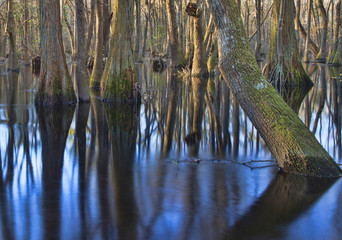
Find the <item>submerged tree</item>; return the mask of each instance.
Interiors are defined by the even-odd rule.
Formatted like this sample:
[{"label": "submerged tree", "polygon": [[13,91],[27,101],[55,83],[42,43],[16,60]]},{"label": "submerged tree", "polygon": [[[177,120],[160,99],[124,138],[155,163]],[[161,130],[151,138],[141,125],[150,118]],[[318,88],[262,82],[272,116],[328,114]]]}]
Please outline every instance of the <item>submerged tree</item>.
[{"label": "submerged tree", "polygon": [[290,87],[294,86],[311,87],[312,83],[310,78],[305,71],[301,63],[297,41],[294,26],[295,13],[294,8],[294,0],[273,0],[273,12],[271,36],[270,40],[269,49],[268,65],[266,69],[266,76],[279,91],[285,86]]},{"label": "submerged tree", "polygon": [[337,177],[341,176],[342,171],[326,151],[319,143],[315,137],[291,108],[286,104],[282,98],[266,79],[262,76],[246,36],[242,22],[237,9],[236,2],[232,0],[207,0],[210,6],[210,10],[213,15],[219,40],[219,68],[226,82],[249,118],[265,141],[270,149],[278,165],[283,171],[291,173],[320,177]]},{"label": "submerged tree", "polygon": [[134,0],[118,0],[113,2],[113,17],[112,28],[113,32],[111,37],[109,57],[101,80],[102,90],[103,96],[106,101],[136,101],[137,95],[136,81],[134,69],[133,46],[133,36],[134,14],[133,10],[134,8]]},{"label": "submerged tree", "polygon": [[76,100],[65,56],[62,35],[62,28],[60,18],[60,0],[48,0],[50,1],[39,0],[40,26],[41,56],[41,66],[38,89],[35,100],[36,104],[48,105],[61,104],[72,102]]}]

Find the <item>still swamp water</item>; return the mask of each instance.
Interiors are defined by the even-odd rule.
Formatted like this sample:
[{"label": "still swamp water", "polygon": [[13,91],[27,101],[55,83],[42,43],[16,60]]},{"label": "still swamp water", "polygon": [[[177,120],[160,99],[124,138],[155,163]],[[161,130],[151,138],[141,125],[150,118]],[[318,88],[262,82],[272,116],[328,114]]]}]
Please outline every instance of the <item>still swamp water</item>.
[{"label": "still swamp water", "polygon": [[[209,79],[208,87],[204,89],[198,85],[198,81],[172,79],[167,72],[153,74],[150,64],[138,64],[137,75],[142,91],[142,103],[138,108],[123,104],[107,104],[93,91],[91,103],[61,108],[35,108],[33,103],[36,80],[28,68],[22,67],[21,73],[0,74],[0,239],[311,239],[340,239],[342,232],[342,179],[329,180],[309,178],[279,173],[271,154],[246,116],[218,77]],[[315,85],[296,109],[302,119],[337,163],[341,163],[341,104],[342,88],[340,80],[325,66],[311,66],[311,76]]]}]

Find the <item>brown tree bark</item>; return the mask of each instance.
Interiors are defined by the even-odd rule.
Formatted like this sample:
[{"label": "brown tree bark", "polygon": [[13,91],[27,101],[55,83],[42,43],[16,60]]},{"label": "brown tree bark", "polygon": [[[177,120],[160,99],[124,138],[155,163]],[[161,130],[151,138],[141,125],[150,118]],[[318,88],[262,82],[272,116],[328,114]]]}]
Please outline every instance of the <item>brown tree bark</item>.
[{"label": "brown tree bark", "polygon": [[255,54],[257,61],[262,61],[261,54],[262,53],[261,50],[261,21],[262,13],[261,0],[256,0],[255,3],[256,10],[257,26],[257,33],[255,47]]},{"label": "brown tree bark", "polygon": [[322,20],[321,27],[323,31],[322,33],[320,47],[320,51],[316,57],[316,60],[319,62],[326,62],[326,60],[328,53],[327,43],[328,27],[328,19],[327,12],[324,6],[323,1],[324,0],[317,0],[317,6],[320,12],[321,18]]},{"label": "brown tree bark", "polygon": [[[310,36],[311,32],[311,14],[313,2],[313,0],[308,0],[307,7],[307,12],[308,10],[307,17],[307,35]],[[309,51],[310,41],[310,37],[308,37],[306,38],[305,47],[304,58],[304,62],[308,62],[309,60]],[[299,23],[299,19],[297,19],[297,27],[300,28]]]},{"label": "brown tree bark", "polygon": [[240,16],[237,9],[236,2],[232,0],[207,0],[210,6],[210,10],[213,15],[219,39],[219,68],[227,84],[251,121],[265,141],[270,149],[277,163],[282,170],[286,172],[297,174],[320,177],[337,177],[341,176],[342,171],[316,139],[315,137],[266,79],[261,74],[246,36]]},{"label": "brown tree bark", "polygon": [[315,43],[310,37],[310,34],[309,36],[301,23],[300,19],[296,19],[297,23],[298,28],[299,26],[299,31],[302,37],[303,37],[306,41],[308,37],[309,43],[309,45],[312,52],[316,55],[319,53],[319,49],[317,45]]},{"label": "brown tree bark", "polygon": [[107,0],[102,0],[103,6],[103,41],[104,57],[106,57],[108,56],[109,44],[108,44],[110,29],[110,24],[111,20],[109,8],[109,1]]},{"label": "brown tree bark", "polygon": [[136,29],[135,36],[135,49],[134,53],[136,60],[138,60],[140,61],[142,57],[142,34],[141,27],[142,29],[141,18],[141,0],[135,0],[136,6],[136,22],[135,31]]},{"label": "brown tree bark", "polygon": [[109,57],[101,81],[103,97],[104,97],[106,101],[137,101],[137,87],[134,69],[133,44],[134,6],[133,8],[134,0],[118,0],[113,2],[113,18],[112,27],[113,33],[111,39]]},{"label": "brown tree bark", "polygon": [[88,28],[87,33],[86,49],[86,53],[89,54],[89,52],[93,36],[94,31],[95,15],[95,0],[90,0],[90,15]]},{"label": "brown tree bark", "polygon": [[103,71],[103,41],[104,43],[103,34],[103,23],[104,25],[103,14],[102,1],[100,0],[96,0],[96,42],[95,51],[94,64],[90,80],[90,87],[92,87],[99,88],[101,83],[101,79]]},{"label": "brown tree bark", "polygon": [[77,48],[76,57],[76,78],[74,84],[75,91],[79,102],[86,102],[90,101],[89,84],[89,79],[86,67],[88,55],[86,51],[86,29],[85,22],[86,22],[84,9],[84,4],[83,0],[75,0],[75,14],[76,22],[75,20],[76,26],[76,44]]},{"label": "brown tree bark", "polygon": [[341,25],[341,0],[340,0],[336,3],[335,8],[335,25],[334,34],[332,51],[333,59],[332,63],[335,64],[340,64],[341,62],[340,60],[338,51],[339,37]]},{"label": "brown tree bark", "polygon": [[40,26],[41,56],[41,67],[38,90],[36,95],[35,102],[37,104],[48,105],[63,104],[73,102],[76,100],[71,80],[65,57],[62,36],[62,29],[60,17],[60,4],[59,0],[49,0],[51,1],[39,0]]},{"label": "brown tree bark", "polygon": [[294,24],[295,15],[294,6],[294,0],[274,0],[273,4],[272,27],[269,48],[268,67],[266,73],[267,77],[278,90],[279,92],[286,87],[300,86],[309,88],[313,85],[310,78],[305,71],[301,63],[297,41],[295,33]]},{"label": "brown tree bark", "polygon": [[170,41],[170,67],[173,68],[177,67],[179,62],[179,54],[178,31],[176,21],[176,15],[174,5],[174,1],[172,0],[167,0],[167,6],[168,26],[168,30]]},{"label": "brown tree bark", "polygon": [[24,0],[24,31],[23,48],[23,57],[24,63],[25,65],[29,65],[29,38],[28,40],[29,31],[28,33],[29,27],[29,15],[28,0]]},{"label": "brown tree bark", "polygon": [[[71,54],[74,59],[75,55],[76,49],[75,46],[75,42],[74,35],[71,24],[69,22],[68,18],[68,14],[66,10],[66,7],[63,7],[62,10],[63,21],[67,29],[68,34],[70,43],[71,50]],[[63,0],[63,5],[66,5],[64,1]]]},{"label": "brown tree bark", "polygon": [[188,15],[193,17],[194,26],[193,30],[194,50],[194,54],[192,66],[192,71],[191,73],[193,77],[201,77],[206,74],[207,74],[207,70],[204,59],[205,53],[203,46],[204,39],[203,34],[202,25],[201,20],[202,22],[202,10],[200,7],[200,2],[201,1],[197,0],[196,3],[189,3],[187,6],[185,11],[186,11]]},{"label": "brown tree bark", "polygon": [[7,33],[8,34],[9,44],[9,59],[7,69],[9,71],[18,71],[18,66],[19,68],[18,61],[17,48],[16,44],[15,25],[13,9],[13,0],[8,0],[7,11],[6,34]]}]

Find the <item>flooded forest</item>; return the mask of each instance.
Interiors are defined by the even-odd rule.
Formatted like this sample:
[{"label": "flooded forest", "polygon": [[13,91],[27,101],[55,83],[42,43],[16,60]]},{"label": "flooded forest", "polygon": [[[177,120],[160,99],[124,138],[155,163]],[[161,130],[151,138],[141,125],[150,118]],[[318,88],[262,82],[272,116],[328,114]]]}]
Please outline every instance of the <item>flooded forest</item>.
[{"label": "flooded forest", "polygon": [[342,232],[342,128],[342,18],[341,0],[72,0],[0,0],[0,239],[171,239],[281,239],[340,239]]}]

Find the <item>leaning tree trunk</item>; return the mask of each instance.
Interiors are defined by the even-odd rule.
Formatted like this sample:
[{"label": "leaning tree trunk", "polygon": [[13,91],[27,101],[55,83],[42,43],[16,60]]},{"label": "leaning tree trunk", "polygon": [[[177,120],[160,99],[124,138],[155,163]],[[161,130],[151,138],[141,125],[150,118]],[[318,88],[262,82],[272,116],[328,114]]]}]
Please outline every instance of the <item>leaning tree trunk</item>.
[{"label": "leaning tree trunk", "polygon": [[77,50],[76,55],[77,63],[76,70],[75,89],[77,97],[79,102],[86,102],[90,100],[89,87],[89,80],[87,71],[86,66],[87,62],[86,41],[86,31],[85,20],[84,4],[83,0],[75,0],[76,32],[76,44]]},{"label": "leaning tree trunk", "polygon": [[103,97],[107,101],[136,101],[137,94],[136,87],[136,82],[134,69],[133,46],[133,36],[134,14],[133,10],[134,8],[134,0],[118,0],[113,2],[113,17],[112,28],[113,32],[111,38],[109,57],[101,81]]},{"label": "leaning tree trunk", "polygon": [[48,0],[50,1],[41,0],[39,1],[40,23],[41,58],[41,67],[38,90],[36,95],[35,102],[36,104],[49,105],[61,104],[73,102],[76,100],[68,68],[65,57],[62,35],[62,28],[60,18],[60,4],[59,0]]},{"label": "leaning tree trunk", "polygon": [[272,86],[262,75],[253,54],[234,0],[207,0],[210,5],[210,10],[213,15],[219,39],[219,68],[226,82],[249,118],[265,141],[270,149],[277,163],[282,170],[286,172],[304,175],[320,177],[337,177],[341,176],[342,171],[326,151],[319,143],[314,136],[290,107],[286,104],[282,98]]},{"label": "leaning tree trunk", "polygon": [[16,44],[15,27],[14,15],[13,10],[13,0],[8,0],[8,7],[6,29],[7,35],[8,33],[9,43],[9,56],[8,67],[7,67],[9,71],[17,71],[18,69],[18,60]]},{"label": "leaning tree trunk", "polygon": [[266,72],[266,76],[279,91],[285,87],[291,87],[295,86],[308,87],[312,87],[312,81],[305,71],[302,65],[299,52],[294,26],[295,13],[294,8],[294,0],[274,0],[273,3],[272,28],[269,49],[268,67]]}]

